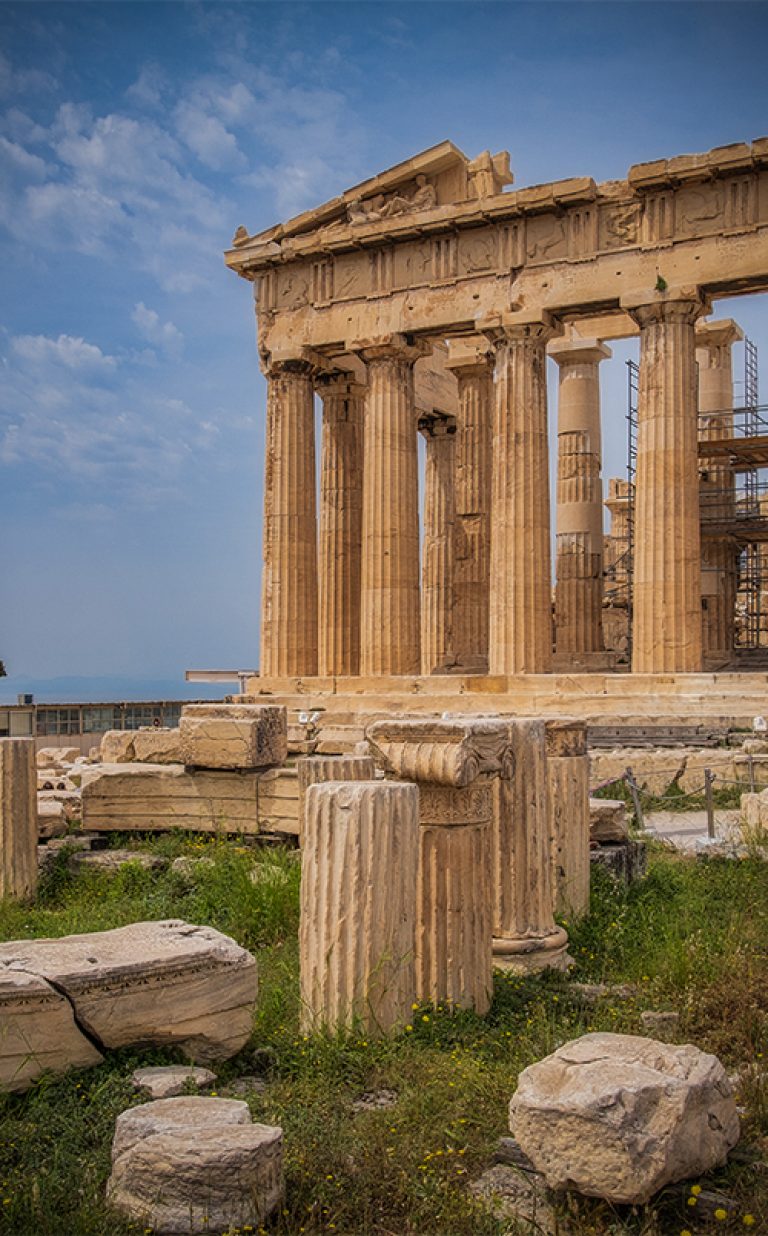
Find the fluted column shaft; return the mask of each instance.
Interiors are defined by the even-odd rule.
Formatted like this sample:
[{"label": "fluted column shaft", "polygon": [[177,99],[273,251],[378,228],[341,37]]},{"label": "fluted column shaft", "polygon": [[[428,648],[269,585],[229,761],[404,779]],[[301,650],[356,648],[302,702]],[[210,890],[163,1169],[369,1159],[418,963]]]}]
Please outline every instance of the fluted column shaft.
[{"label": "fluted column shaft", "polygon": [[489,670],[491,674],[543,673],[551,669],[552,647],[549,477],[545,347],[553,329],[548,321],[532,321],[488,332],[496,349],[496,381],[492,459],[490,626]]},{"label": "fluted column shaft", "polygon": [[696,379],[694,348],[694,323],[704,308],[700,298],[688,296],[661,298],[650,303],[624,304],[640,327],[640,369],[636,487],[633,607],[633,672],[698,672],[701,668],[701,581]]},{"label": "fluted column shaft", "polygon": [[467,671],[485,673],[488,668],[490,583],[490,540],[491,450],[493,426],[493,380],[491,360],[487,356],[472,363],[449,362],[448,367],[456,374],[458,389],[458,409],[455,455],[455,527],[453,648],[458,666]]},{"label": "fluted column shaft", "polygon": [[320,675],[354,676],[360,671],[360,586],[361,566],[364,387],[343,376],[334,375],[320,380],[318,389],[323,401],[319,536],[319,630],[318,671]]},{"label": "fluted column shaft", "polygon": [[34,738],[2,738],[0,742],[0,898],[25,900],[34,896],[38,882],[38,846],[37,785]]},{"label": "fluted column shaft", "polygon": [[302,867],[300,927],[299,931],[302,1021],[304,1029],[351,1027],[357,1020],[370,1032],[384,1032],[409,1020],[416,989],[414,968],[416,889],[419,846],[418,791],[414,785],[378,781],[313,784],[306,789],[306,816]]},{"label": "fluted column shaft", "polygon": [[413,364],[424,352],[423,348],[396,341],[359,349],[369,368],[364,437],[361,616],[361,674],[370,676],[419,674],[420,668],[419,524],[417,427],[414,403]]},{"label": "fluted column shaft", "polygon": [[555,643],[558,654],[579,654],[603,651],[602,609],[603,537],[599,363],[612,354],[609,349],[595,340],[573,340],[551,344],[549,351],[559,366],[558,431],[558,461],[556,507]]},{"label": "fluted column shaft", "polygon": [[567,933],[554,923],[548,777],[544,721],[521,720],[509,723],[510,744],[512,752],[512,776],[501,776],[496,783],[492,854],[494,887],[493,916],[493,944],[494,966],[519,972],[528,972],[550,967],[561,968],[566,962]]},{"label": "fluted column shaft", "polygon": [[453,587],[454,541],[454,454],[456,426],[452,419],[428,418],[419,423],[419,427],[426,441],[421,608],[421,672],[425,675],[444,672],[455,663],[452,641],[454,596]]},{"label": "fluted column shaft", "polygon": [[545,722],[549,814],[552,851],[552,889],[555,912],[561,915],[581,917],[589,911],[590,877],[589,757],[587,751],[586,726],[583,721],[559,719]]},{"label": "fluted column shaft", "polygon": [[[701,461],[700,501],[703,520],[702,557],[702,652],[723,655],[733,650],[738,550],[730,537],[707,536],[707,521],[726,520],[734,515],[735,494],[734,473],[728,459],[703,457]],[[732,344],[744,335],[732,319],[697,324],[695,335],[699,401],[699,441],[730,437],[733,432],[733,389]]]},{"label": "fluted column shaft", "polygon": [[260,674],[265,677],[317,674],[318,608],[314,399],[312,367],[298,360],[272,364],[267,374],[267,437],[266,441]]}]

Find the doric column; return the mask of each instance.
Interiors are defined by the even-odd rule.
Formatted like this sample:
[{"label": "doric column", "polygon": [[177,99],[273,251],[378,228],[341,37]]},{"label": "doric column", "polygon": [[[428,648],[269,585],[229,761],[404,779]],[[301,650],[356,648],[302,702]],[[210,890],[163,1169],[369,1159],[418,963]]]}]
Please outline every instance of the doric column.
[{"label": "doric column", "polygon": [[364,436],[361,612],[361,674],[371,676],[420,674],[418,455],[413,379],[413,363],[428,350],[425,346],[408,342],[404,336],[394,335],[383,341],[365,341],[353,345],[369,367]]},{"label": "doric column", "polygon": [[261,644],[260,673],[264,678],[316,674],[318,633],[316,491],[313,368],[305,360],[272,361],[267,370],[268,387],[264,509]]},{"label": "doric column", "polygon": [[[708,525],[729,520],[734,516],[735,502],[734,475],[729,458],[703,455],[700,461],[700,497],[702,521],[702,638],[704,653],[726,655],[733,651],[738,549],[729,536],[708,535]],[[695,333],[699,399],[699,442],[733,436],[733,403],[732,344],[743,338],[743,332],[732,319],[697,323]]]},{"label": "doric column", "polygon": [[318,671],[320,675],[355,676],[360,670],[360,594],[362,506],[363,428],[365,387],[352,381],[348,375],[337,373],[320,378],[318,389],[323,402],[320,495],[319,541],[319,644]]},{"label": "doric column", "polygon": [[698,293],[665,291],[644,297],[627,297],[621,303],[640,327],[640,369],[635,516],[633,600],[633,672],[695,672],[701,670],[701,583],[696,374],[694,347],[694,323],[705,307]]},{"label": "doric column", "polygon": [[559,365],[558,427],[558,461],[556,507],[555,643],[558,654],[577,655],[603,651],[602,612],[602,552],[603,532],[599,363],[612,355],[611,350],[597,340],[573,339],[551,343],[548,352]]},{"label": "doric column", "polygon": [[546,346],[554,327],[547,313],[528,318],[518,313],[507,315],[500,326],[485,329],[496,350],[496,379],[492,459],[490,626],[489,672],[500,675],[545,672],[551,668],[552,646],[549,474],[546,376]]},{"label": "doric column", "polygon": [[553,911],[551,823],[549,813],[548,774],[544,721],[525,719],[506,723],[511,751],[510,771],[497,781],[493,831],[493,862],[494,884],[493,913],[493,960],[496,967],[520,973],[528,973],[547,968],[564,969],[570,961],[566,953],[568,938],[566,931],[554,923]]},{"label": "doric column", "polygon": [[477,349],[467,358],[452,348],[447,366],[457,377],[459,403],[455,452],[455,516],[453,649],[458,667],[470,672],[486,673],[488,669],[490,579],[490,547],[491,453],[493,410],[493,372],[491,359],[485,351]]},{"label": "doric column", "polygon": [[350,1028],[358,1019],[369,1032],[384,1032],[409,1020],[416,989],[414,964],[416,889],[419,844],[418,791],[413,785],[379,781],[312,784],[306,789],[306,816],[302,867],[300,927],[299,931],[302,1025],[305,1030]]},{"label": "doric column", "polygon": [[445,672],[455,663],[452,642],[453,613],[454,513],[454,452],[456,425],[453,418],[432,416],[421,418],[418,427],[426,441],[421,606],[421,671],[423,675]]}]

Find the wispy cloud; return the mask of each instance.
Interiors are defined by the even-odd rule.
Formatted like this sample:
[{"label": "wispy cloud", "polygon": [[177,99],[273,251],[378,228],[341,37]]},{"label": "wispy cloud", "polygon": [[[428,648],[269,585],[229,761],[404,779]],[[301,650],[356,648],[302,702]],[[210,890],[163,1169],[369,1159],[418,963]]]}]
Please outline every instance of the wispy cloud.
[{"label": "wispy cloud", "polygon": [[139,302],[134,307],[131,318],[144,338],[151,343],[160,347],[172,355],[178,355],[183,348],[183,335],[172,321],[163,322],[157,312],[147,307],[143,302]]}]

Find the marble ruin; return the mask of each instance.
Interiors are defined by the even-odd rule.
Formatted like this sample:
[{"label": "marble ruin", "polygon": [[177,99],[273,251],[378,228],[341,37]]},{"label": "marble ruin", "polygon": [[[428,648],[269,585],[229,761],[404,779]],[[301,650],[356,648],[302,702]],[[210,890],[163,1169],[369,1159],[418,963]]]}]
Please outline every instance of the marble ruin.
[{"label": "marble ruin", "polygon": [[[508,155],[486,153],[471,161],[447,140],[316,207],[254,236],[240,227],[226,264],[255,287],[259,353],[268,387],[260,673],[248,688],[289,704],[309,694],[340,710],[386,691],[399,710],[424,711],[424,692],[434,692],[435,713],[471,692],[473,712],[493,707],[537,715],[543,699],[556,697],[564,714],[583,701],[617,717],[626,714],[627,676],[609,673],[630,648],[625,625],[632,608],[631,672],[645,678],[636,708],[674,715],[695,684],[685,681],[731,649],[736,581],[734,541],[727,531],[700,533],[701,509],[716,500],[727,515],[733,395],[729,348],[742,333],[734,322],[705,320],[718,297],[768,288],[768,138],[633,166],[625,179],[598,184],[588,176],[513,190]],[[604,547],[599,371],[612,339],[640,340],[637,464],[634,491],[634,576],[622,619],[621,578],[606,610],[605,567],[609,576],[617,555]],[[550,513],[546,356],[559,366],[557,487]],[[315,493],[314,394],[323,404],[319,513]],[[418,434],[425,439],[423,538],[420,551]],[[614,483],[608,498],[618,541],[626,491]],[[744,687],[722,674],[716,687],[732,704]],[[553,598],[550,533],[555,535]]]}]

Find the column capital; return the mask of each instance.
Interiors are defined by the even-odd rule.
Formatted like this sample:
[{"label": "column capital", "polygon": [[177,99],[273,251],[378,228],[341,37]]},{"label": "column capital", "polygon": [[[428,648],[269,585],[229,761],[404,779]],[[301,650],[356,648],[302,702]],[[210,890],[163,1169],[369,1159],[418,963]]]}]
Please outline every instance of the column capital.
[{"label": "column capital", "polygon": [[562,367],[569,365],[596,363],[612,357],[612,351],[607,345],[596,339],[575,337],[570,339],[555,339],[547,346],[547,354]]},{"label": "column capital", "polygon": [[340,397],[361,398],[365,396],[367,389],[366,385],[357,381],[354,374],[349,371],[339,370],[334,370],[321,373],[316,378],[316,388],[321,397],[330,396]]},{"label": "column capital", "polygon": [[723,346],[729,346],[744,339],[744,330],[732,319],[721,319],[716,321],[697,322],[695,329],[695,344],[696,348],[718,349]]},{"label": "column capital", "polygon": [[417,428],[425,438],[433,438],[450,436],[457,432],[457,422],[454,416],[436,414],[421,416],[417,423]]},{"label": "column capital", "polygon": [[260,351],[260,364],[265,377],[278,376],[285,373],[299,373],[314,376],[326,373],[338,372],[338,367],[333,358],[326,356],[309,346],[297,346],[289,350],[284,348],[272,350],[264,349]]},{"label": "column capital", "polygon": [[521,341],[529,341],[545,344],[556,335],[562,333],[562,326],[547,310],[533,308],[501,312],[479,319],[476,323],[477,329],[495,346],[508,342]]},{"label": "column capital", "polygon": [[711,311],[711,305],[698,287],[690,285],[672,285],[660,290],[647,291],[643,290],[635,291],[621,297],[620,305],[638,325],[641,329],[655,322],[680,322],[693,325],[699,317]]},{"label": "column capital", "polygon": [[401,360],[414,362],[433,351],[431,343],[411,335],[399,333],[390,333],[383,335],[353,340],[346,345],[346,351],[356,353],[366,362],[381,360]]},{"label": "column capital", "polygon": [[444,367],[454,373],[456,377],[484,377],[491,374],[493,365],[493,356],[487,341],[483,339],[482,343],[468,345],[461,342],[449,344],[449,355]]}]

